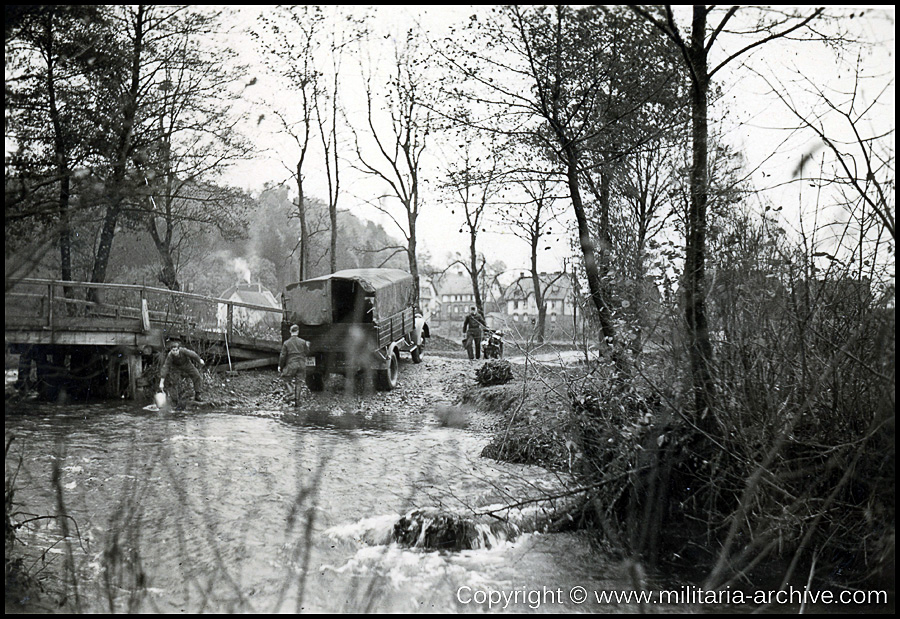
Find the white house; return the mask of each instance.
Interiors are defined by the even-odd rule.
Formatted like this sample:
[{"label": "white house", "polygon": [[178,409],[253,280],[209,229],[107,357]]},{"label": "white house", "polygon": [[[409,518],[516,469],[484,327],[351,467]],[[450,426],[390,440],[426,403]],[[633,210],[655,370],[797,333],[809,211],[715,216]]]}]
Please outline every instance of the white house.
[{"label": "white house", "polygon": [[[240,283],[229,288],[218,297],[228,301],[272,308],[277,310],[281,310],[281,305],[274,295],[260,283]],[[234,306],[233,311],[233,327],[240,329],[251,327],[271,327],[276,329],[280,328],[280,315],[274,312],[238,306]],[[217,309],[217,323],[220,329],[226,329],[228,320],[228,305],[220,302]]]}]

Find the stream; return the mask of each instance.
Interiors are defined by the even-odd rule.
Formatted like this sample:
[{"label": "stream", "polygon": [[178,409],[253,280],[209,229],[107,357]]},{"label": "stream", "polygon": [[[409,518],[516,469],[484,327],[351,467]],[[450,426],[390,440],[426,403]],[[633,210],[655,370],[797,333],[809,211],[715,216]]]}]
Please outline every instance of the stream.
[{"label": "stream", "polygon": [[[16,436],[6,464],[8,472],[18,466],[16,500],[32,515],[58,514],[57,494],[61,494],[70,534],[63,540],[56,519],[37,520],[18,532],[20,541],[34,549],[50,548],[45,558],[62,574],[69,560],[78,587],[68,601],[83,612],[315,612],[620,611],[627,606],[570,600],[570,590],[629,590],[635,588],[624,566],[599,560],[582,535],[524,532],[519,535],[486,535],[486,547],[454,552],[401,547],[389,539],[394,523],[411,509],[429,507],[467,515],[484,506],[504,505],[560,488],[560,479],[542,468],[501,463],[478,455],[490,437],[464,428],[446,427],[416,406],[362,408],[336,403],[318,409],[314,400],[304,408],[274,411],[220,410],[150,412],[131,402],[64,405],[33,403],[6,411],[6,434]],[[516,520],[528,510],[499,513]],[[51,481],[54,468],[61,472],[56,487]]]}]

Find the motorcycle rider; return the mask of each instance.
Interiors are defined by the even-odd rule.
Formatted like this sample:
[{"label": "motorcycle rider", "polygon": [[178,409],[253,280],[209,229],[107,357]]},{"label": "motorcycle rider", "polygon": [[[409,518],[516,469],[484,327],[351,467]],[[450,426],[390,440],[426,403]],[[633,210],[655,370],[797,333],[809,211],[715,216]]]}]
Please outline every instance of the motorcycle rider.
[{"label": "motorcycle rider", "polygon": [[502,358],[503,354],[503,339],[502,341],[503,332],[499,330],[493,330],[487,329],[487,338],[484,344],[483,349],[485,358]]}]

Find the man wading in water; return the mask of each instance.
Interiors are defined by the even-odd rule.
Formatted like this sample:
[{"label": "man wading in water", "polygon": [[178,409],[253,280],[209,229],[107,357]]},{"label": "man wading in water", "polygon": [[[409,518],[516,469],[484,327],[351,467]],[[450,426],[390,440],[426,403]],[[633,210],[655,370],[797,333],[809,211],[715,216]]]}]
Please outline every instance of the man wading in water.
[{"label": "man wading in water", "polygon": [[194,402],[201,402],[201,375],[193,363],[198,363],[202,368],[205,364],[196,352],[186,348],[182,348],[179,338],[173,337],[170,341],[171,348],[162,367],[159,388],[162,393],[165,388],[165,381],[170,372],[174,369],[177,374],[186,375],[192,380],[194,392]]},{"label": "man wading in water", "polygon": [[299,337],[299,326],[295,324],[290,327],[290,337],[284,342],[280,356],[278,370],[282,378],[289,386],[293,381],[294,406],[299,406],[300,401],[299,394],[301,389],[300,384],[305,377],[306,367],[306,361],[309,351],[309,343]]}]

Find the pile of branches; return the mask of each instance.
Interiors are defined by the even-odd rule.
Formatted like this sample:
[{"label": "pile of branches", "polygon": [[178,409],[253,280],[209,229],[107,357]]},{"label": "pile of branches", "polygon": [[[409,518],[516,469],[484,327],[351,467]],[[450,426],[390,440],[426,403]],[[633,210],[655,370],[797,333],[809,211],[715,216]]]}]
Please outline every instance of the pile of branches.
[{"label": "pile of branches", "polygon": [[476,371],[476,379],[482,386],[506,384],[513,379],[511,364],[505,360],[488,360]]}]

